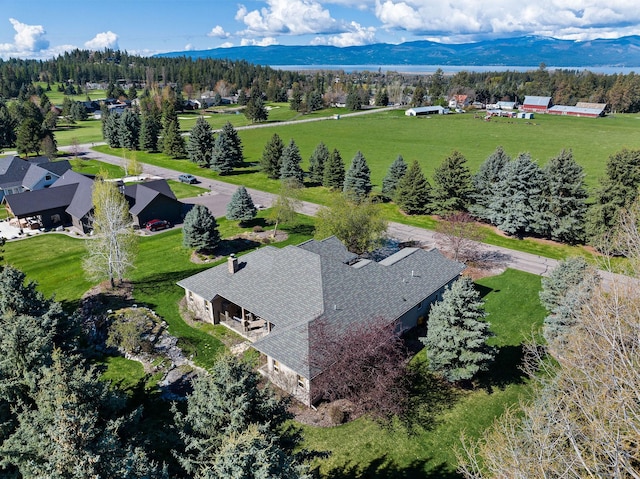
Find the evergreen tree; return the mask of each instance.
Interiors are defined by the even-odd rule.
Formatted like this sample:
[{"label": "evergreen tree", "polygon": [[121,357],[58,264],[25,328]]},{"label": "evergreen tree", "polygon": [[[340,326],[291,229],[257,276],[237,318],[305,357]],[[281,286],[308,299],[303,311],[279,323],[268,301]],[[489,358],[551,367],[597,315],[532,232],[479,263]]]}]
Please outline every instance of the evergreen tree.
[{"label": "evergreen tree", "polygon": [[180,158],[184,158],[186,154],[184,138],[180,135],[179,125],[177,121],[170,121],[163,131],[163,147],[162,149],[163,153],[176,159]]},{"label": "evergreen tree", "polygon": [[429,210],[431,190],[431,186],[423,173],[417,160],[413,160],[406,173],[398,182],[394,199],[399,208],[407,214],[428,214]]},{"label": "evergreen tree", "polygon": [[302,159],[298,147],[293,139],[291,139],[289,144],[283,149],[281,160],[280,175],[280,180],[286,180],[300,186],[303,184],[304,177],[304,173],[300,165]]},{"label": "evergreen tree", "polygon": [[291,97],[289,101],[290,109],[294,111],[300,111],[302,107],[303,101],[302,103],[303,95],[301,89],[300,91],[300,86],[298,82],[294,82],[292,86]]},{"label": "evergreen tree", "polygon": [[88,114],[87,110],[83,103],[79,102],[73,102],[70,109],[70,117],[75,121],[83,121],[87,120]]},{"label": "evergreen tree", "polygon": [[212,251],[219,243],[221,239],[217,222],[206,206],[197,204],[185,215],[183,226],[183,245],[188,248],[193,249],[197,252],[203,252]]},{"label": "evergreen tree", "polygon": [[314,150],[309,160],[309,177],[310,181],[316,184],[322,184],[324,173],[324,167],[329,157],[329,150],[323,142],[320,142]]},{"label": "evergreen tree", "polygon": [[616,225],[616,217],[621,208],[627,208],[636,200],[640,186],[640,150],[633,150],[623,149],[610,157],[607,163],[606,176],[601,182],[600,188],[596,191],[595,200],[588,213],[587,232],[591,242],[595,242]]},{"label": "evergreen tree", "polygon": [[238,94],[237,101],[238,105],[243,106],[245,106],[247,103],[247,96],[245,91],[243,90],[245,89],[241,89]]},{"label": "evergreen tree", "polygon": [[17,122],[12,116],[4,103],[0,99],[0,152],[4,149],[10,148],[14,146],[17,138],[16,133]]},{"label": "evergreen tree", "polygon": [[42,138],[41,143],[41,149],[44,155],[50,159],[54,159],[57,155],[57,143],[53,134],[53,132],[49,131],[44,134],[43,140]]},{"label": "evergreen tree", "polygon": [[[237,132],[230,122],[226,122],[218,135],[218,139],[222,138],[220,145],[216,140],[216,145],[214,148],[214,156],[218,155],[217,161],[220,161],[220,155],[224,154],[224,155],[232,168],[242,166],[244,159],[242,144]],[[217,152],[219,146],[224,148]],[[212,162],[216,163],[216,159],[212,159]]]},{"label": "evergreen tree", "polygon": [[161,122],[160,113],[155,106],[152,109],[142,114],[140,134],[140,149],[150,152],[155,152],[158,148],[159,135],[161,130],[162,123]]},{"label": "evergreen tree", "polygon": [[402,177],[406,174],[407,169],[407,165],[402,156],[398,154],[398,156],[391,165],[382,183],[382,194],[386,196],[387,198],[392,199],[395,195],[398,183]]},{"label": "evergreen tree", "polygon": [[347,96],[346,101],[346,106],[349,110],[356,111],[362,109],[362,101],[360,96],[357,90],[353,89]]},{"label": "evergreen tree", "polygon": [[[250,475],[235,475],[249,466],[242,458],[246,458],[247,448],[253,440],[246,441],[251,437],[275,446],[273,457],[269,458],[259,455],[260,459],[253,474],[264,467],[263,460],[274,461],[272,467],[265,468],[275,474],[274,467],[281,463],[280,450],[286,450],[291,458],[295,457],[290,450],[297,442],[295,437],[282,436],[283,425],[290,416],[286,409],[286,402],[277,399],[270,388],[259,387],[260,378],[248,364],[229,354],[216,360],[211,374],[198,377],[193,383],[193,392],[187,396],[186,413],[180,413],[174,407],[175,421],[185,445],[184,452],[175,452],[176,457],[190,477],[202,478],[209,477],[267,477]],[[241,457],[231,457],[232,452],[244,451]],[[269,477],[291,477],[277,474]],[[252,456],[256,448],[252,447]]]},{"label": "evergreen tree", "polygon": [[465,275],[447,288],[443,295],[443,299],[432,306],[428,319],[427,336],[420,339],[425,346],[430,369],[435,372],[441,374],[447,381],[452,382],[470,380],[480,371],[486,370],[495,357],[495,350],[486,344],[491,335],[489,330],[490,324],[482,320],[485,316],[484,305],[479,293],[474,287],[472,280]]},{"label": "evergreen tree", "polygon": [[257,210],[253,202],[251,197],[244,186],[239,186],[231,197],[226,209],[226,218],[230,220],[238,220],[242,224],[254,218],[257,214]]},{"label": "evergreen tree", "polygon": [[388,106],[389,102],[389,97],[385,88],[379,88],[377,92],[376,91],[375,101],[375,105],[377,106],[384,107]]},{"label": "evergreen tree", "polygon": [[307,93],[306,98],[306,108],[308,112],[311,112],[323,109],[324,108],[324,104],[321,92],[316,90],[312,90]]},{"label": "evergreen tree", "polygon": [[284,145],[280,137],[277,133],[274,133],[270,140],[266,144],[260,160],[260,166],[262,171],[266,173],[269,178],[274,179],[280,178],[281,160],[282,154],[284,149]]},{"label": "evergreen tree", "polygon": [[30,118],[23,121],[20,125],[17,131],[16,147],[19,154],[28,156],[32,152],[38,155],[41,149],[41,142],[43,138],[43,130],[40,123],[33,119]]},{"label": "evergreen tree", "polygon": [[542,203],[544,224],[539,233],[554,240],[570,243],[575,243],[584,240],[585,219],[587,210],[586,201],[588,197],[584,182],[585,175],[581,166],[577,164],[573,158],[572,152],[563,150],[560,154],[549,161],[543,169],[544,180],[543,187],[544,198]]},{"label": "evergreen tree", "polygon": [[211,159],[214,142],[214,136],[212,128],[206,120],[200,115],[191,131],[187,145],[187,153],[190,160],[201,167],[209,167],[211,163]]},{"label": "evergreen tree", "polygon": [[582,257],[575,257],[561,261],[548,277],[542,277],[542,289],[539,293],[541,303],[550,314],[544,319],[543,334],[547,342],[552,348],[556,348],[564,343],[571,329],[576,323],[582,308],[588,301],[599,281],[598,273]]},{"label": "evergreen tree", "polygon": [[503,177],[507,166],[512,159],[504,152],[502,147],[498,146],[494,152],[481,164],[477,173],[473,176],[472,181],[474,191],[472,194],[472,203],[469,208],[470,213],[479,218],[484,220],[488,220],[490,215],[490,205],[496,193],[496,189],[498,184]]},{"label": "evergreen tree", "polygon": [[323,174],[323,179],[322,183],[325,188],[335,189],[342,188],[344,183],[345,173],[345,167],[341,156],[338,150],[334,149],[325,164]]},{"label": "evergreen tree", "polygon": [[526,233],[537,233],[542,217],[542,184],[543,180],[542,173],[537,164],[533,162],[529,154],[520,154],[517,158],[509,163],[505,169],[504,176],[497,185],[493,198],[490,205],[489,220],[501,230],[512,235],[521,236]]},{"label": "evergreen tree", "polygon": [[459,151],[455,151],[450,155],[435,169],[433,180],[433,187],[431,193],[432,208],[434,212],[443,215],[457,211],[466,211],[469,203],[469,198],[472,192],[471,177],[470,169],[466,165],[466,158]]},{"label": "evergreen tree", "polygon": [[259,93],[254,93],[251,97],[247,103],[245,108],[244,113],[247,119],[249,119],[252,123],[256,123],[266,121],[268,118],[268,111],[265,106],[262,98]]},{"label": "evergreen tree", "polygon": [[161,112],[162,126],[163,130],[165,130],[169,127],[170,123],[176,123],[178,126],[178,117],[176,112],[175,103],[173,98],[166,98],[162,100],[161,108],[162,114]]},{"label": "evergreen tree", "polygon": [[126,109],[119,118],[118,126],[120,147],[135,150],[138,148],[140,131],[140,119],[138,114],[128,109]]},{"label": "evergreen tree", "polygon": [[119,114],[112,113],[103,118],[103,135],[104,139],[111,148],[120,148],[119,119]]},{"label": "evergreen tree", "polygon": [[201,472],[196,477],[210,477],[230,479],[260,479],[264,478],[283,479],[312,479],[307,466],[299,462],[296,457],[267,438],[265,434],[261,433],[257,425],[250,425],[246,430],[239,434],[232,434],[224,439],[223,444],[213,459],[210,468],[205,466],[206,473]]},{"label": "evergreen tree", "polygon": [[359,150],[352,160],[352,161],[350,166],[345,175],[345,179],[343,185],[343,194],[355,201],[360,201],[367,198],[372,188],[370,177],[370,170],[363,155]]},{"label": "evergreen tree", "polygon": [[43,368],[37,386],[31,394],[30,401],[17,404],[17,429],[0,447],[0,454],[3,466],[14,466],[20,473],[20,477],[41,477],[83,479],[90,477],[118,477],[130,479],[142,477],[157,478],[161,477],[156,467],[147,457],[142,449],[134,447],[118,435],[124,430],[122,419],[112,419],[119,411],[122,402],[118,401],[110,394],[107,383],[100,381],[95,370],[86,368],[78,358],[67,357],[59,351],[53,351],[51,367]]}]

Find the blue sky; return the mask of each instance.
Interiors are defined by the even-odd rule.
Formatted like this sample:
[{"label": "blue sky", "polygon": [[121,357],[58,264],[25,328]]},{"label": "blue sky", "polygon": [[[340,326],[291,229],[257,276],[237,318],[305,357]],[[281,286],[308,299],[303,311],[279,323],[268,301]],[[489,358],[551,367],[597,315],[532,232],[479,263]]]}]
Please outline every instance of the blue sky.
[{"label": "blue sky", "polygon": [[108,47],[145,55],[162,52],[250,45],[326,45],[343,46],[401,42],[427,39],[447,43],[471,42],[485,39],[529,35],[551,36],[556,38],[583,40],[640,34],[640,9],[636,0],[296,0],[127,0],[45,0],[0,0],[0,58],[47,58],[73,48],[102,49]]}]

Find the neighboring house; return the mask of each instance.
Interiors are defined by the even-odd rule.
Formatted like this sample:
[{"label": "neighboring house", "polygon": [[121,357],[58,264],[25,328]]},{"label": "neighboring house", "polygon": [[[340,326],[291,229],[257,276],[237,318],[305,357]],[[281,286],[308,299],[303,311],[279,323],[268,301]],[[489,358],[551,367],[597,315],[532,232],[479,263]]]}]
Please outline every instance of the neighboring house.
[{"label": "neighboring house", "polygon": [[496,109],[509,110],[515,110],[516,108],[516,102],[510,101],[498,101],[495,105]]},{"label": "neighboring house", "polygon": [[525,99],[520,108],[521,111],[529,112],[533,112],[546,113],[551,105],[551,97],[533,96],[526,96]]},{"label": "neighboring house", "polygon": [[225,264],[214,267],[178,282],[185,291],[187,305],[197,318],[216,324],[221,323],[234,329],[254,343],[253,347],[265,355],[268,361],[261,371],[275,383],[306,404],[311,405],[318,399],[313,380],[323,371],[313,370],[309,360],[314,353],[313,328],[321,324],[346,327],[380,318],[395,324],[400,332],[424,323],[432,303],[440,298],[446,286],[456,280],[465,267],[460,263],[446,259],[439,251],[405,248],[379,262],[363,259],[349,252],[335,236],[321,241],[311,240],[296,246],[281,248],[267,246],[237,258],[232,255]]},{"label": "neighboring house", "polygon": [[142,227],[149,221],[153,219],[163,219],[175,224],[181,220],[184,205],[176,197],[166,181],[167,180],[161,179],[125,186],[123,191],[129,203],[130,212],[136,225]]},{"label": "neighboring house", "polygon": [[[6,201],[8,212],[20,220],[24,219],[33,224],[38,224],[45,228],[52,228],[65,225],[70,225],[84,233],[91,231],[92,196],[94,179],[69,170],[49,188],[45,190],[33,191],[7,196]],[[150,182],[122,187],[122,191],[126,197],[135,226],[143,227],[146,222],[152,219],[165,219],[174,223],[179,222],[182,214],[183,204],[178,201],[165,180],[156,180]]]},{"label": "neighboring house", "polygon": [[468,95],[458,94],[450,97],[448,104],[449,108],[463,108],[467,107],[472,103]]},{"label": "neighboring house", "polygon": [[405,111],[405,116],[415,116],[435,114],[447,114],[449,110],[441,106],[425,106],[421,107],[416,107],[410,108]]},{"label": "neighboring house", "polygon": [[6,195],[20,193],[26,191],[33,191],[49,187],[66,171],[71,169],[70,163],[66,160],[51,162],[48,158],[43,156],[23,159],[17,156],[7,156],[0,159],[0,203]]}]

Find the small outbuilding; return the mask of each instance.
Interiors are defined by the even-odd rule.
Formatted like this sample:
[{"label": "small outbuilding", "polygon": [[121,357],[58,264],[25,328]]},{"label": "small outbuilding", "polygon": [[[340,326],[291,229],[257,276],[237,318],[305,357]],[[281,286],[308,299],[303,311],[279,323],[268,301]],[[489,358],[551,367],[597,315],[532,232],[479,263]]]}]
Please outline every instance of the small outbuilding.
[{"label": "small outbuilding", "polygon": [[440,115],[448,113],[448,109],[438,105],[436,106],[432,106],[414,107],[409,109],[405,111],[405,116],[415,116],[435,114],[440,114]]}]

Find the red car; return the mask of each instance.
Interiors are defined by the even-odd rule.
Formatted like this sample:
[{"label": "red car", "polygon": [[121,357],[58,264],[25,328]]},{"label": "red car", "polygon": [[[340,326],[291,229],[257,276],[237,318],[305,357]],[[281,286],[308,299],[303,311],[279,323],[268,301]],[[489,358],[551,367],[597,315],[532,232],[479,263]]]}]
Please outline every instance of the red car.
[{"label": "red car", "polygon": [[170,228],[172,226],[170,222],[165,220],[156,219],[148,221],[145,226],[148,231],[157,231]]}]

